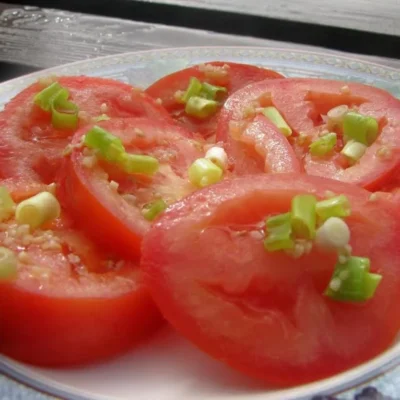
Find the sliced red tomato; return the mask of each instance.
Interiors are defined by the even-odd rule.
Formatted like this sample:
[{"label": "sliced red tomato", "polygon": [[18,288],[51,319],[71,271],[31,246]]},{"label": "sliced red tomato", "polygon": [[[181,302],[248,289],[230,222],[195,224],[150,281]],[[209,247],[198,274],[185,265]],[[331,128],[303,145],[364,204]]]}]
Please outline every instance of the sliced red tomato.
[{"label": "sliced red tomato", "polygon": [[303,168],[291,145],[284,135],[263,115],[256,115],[254,119],[245,126],[235,131],[238,135],[233,137],[229,135],[224,142],[224,147],[228,154],[235,175],[253,174],[265,172],[268,173],[299,173],[303,172]]},{"label": "sliced red tomato", "polygon": [[1,225],[0,243],[16,253],[18,261],[18,277],[10,282],[0,280],[0,353],[24,362],[44,366],[65,366],[96,362],[121,354],[151,334],[161,323],[161,318],[142,280],[142,276],[136,265],[131,262],[115,258],[97,246],[73,226],[66,216],[44,229],[29,233],[26,225],[18,225],[13,221]]},{"label": "sliced red tomato", "polygon": [[[293,135],[288,139],[308,174],[326,177],[359,185],[366,188],[375,190],[383,186],[397,170],[400,162],[400,101],[388,93],[380,89],[360,84],[318,79],[291,78],[283,80],[272,80],[255,83],[244,88],[232,95],[225,104],[220,116],[217,132],[217,140],[229,143],[240,141],[241,134],[264,107],[276,107],[293,131]],[[346,105],[353,110],[365,115],[373,117],[379,121],[379,136],[357,163],[351,165],[339,154],[344,145],[341,129],[337,128],[338,141],[333,151],[324,156],[312,156],[309,152],[309,145],[328,129],[322,118],[331,109],[340,105]]]},{"label": "sliced red tomato", "polygon": [[[145,154],[158,158],[160,165],[159,171],[152,176],[128,175],[113,165],[100,161],[93,165],[87,166],[87,149],[75,148],[70,156],[66,158],[59,179],[59,194],[66,209],[70,211],[76,220],[89,235],[108,248],[125,257],[139,257],[141,240],[150,227],[151,222],[145,219],[142,212],[144,206],[157,200],[163,200],[166,204],[170,204],[196,189],[188,180],[187,170],[193,161],[203,156],[201,143],[188,139],[186,131],[178,126],[145,118],[127,119],[115,119],[97,124],[107,131],[120,138],[127,152],[135,154]],[[77,144],[90,128],[86,126],[75,135],[73,143]]]},{"label": "sliced red tomato", "polygon": [[157,99],[161,99],[162,104],[175,120],[191,131],[200,133],[204,137],[209,137],[215,134],[215,130],[217,122],[218,113],[206,119],[201,119],[185,114],[185,105],[179,102],[177,94],[186,90],[192,77],[196,78],[202,82],[206,82],[216,86],[221,86],[226,88],[227,92],[218,98],[222,103],[230,95],[239,89],[249,84],[267,79],[284,78],[281,74],[271,70],[250,65],[226,62],[222,62],[214,61],[184,69],[166,76],[162,78],[147,88],[146,93]]},{"label": "sliced red tomato", "polygon": [[[175,328],[208,354],[251,376],[272,384],[288,386],[321,379],[357,365],[374,357],[391,345],[400,328],[400,249],[397,244],[400,227],[398,212],[382,199],[371,201],[369,192],[356,186],[322,178],[295,174],[270,174],[248,176],[226,181],[195,193],[176,203],[156,222],[144,240],[141,266],[154,299],[165,317]],[[346,220],[351,232],[352,254],[370,258],[372,271],[382,274],[383,278],[372,299],[358,304],[335,301],[322,294],[329,284],[338,255],[325,252],[315,246],[310,253],[297,259],[283,252],[267,252],[263,245],[265,217],[290,210],[292,198],[298,194],[310,193],[324,199],[327,190],[346,195],[350,201],[352,213]]]},{"label": "sliced red tomato", "polygon": [[[3,144],[0,150],[0,178],[11,188],[27,192],[27,188],[34,189],[33,182],[40,189],[45,184],[53,182],[61,160],[63,151],[75,130],[65,130],[55,129],[51,123],[51,113],[44,111],[34,104],[34,96],[46,87],[51,82],[47,80],[37,82],[25,89],[8,103],[0,117],[2,129]],[[109,79],[81,76],[76,77],[63,77],[55,78],[63,87],[68,89],[70,93],[70,100],[77,105],[80,111],[79,126],[81,127],[92,123],[92,119],[104,114],[110,118],[121,117],[145,116],[156,119],[170,119],[167,112],[149,96],[127,84]]]}]

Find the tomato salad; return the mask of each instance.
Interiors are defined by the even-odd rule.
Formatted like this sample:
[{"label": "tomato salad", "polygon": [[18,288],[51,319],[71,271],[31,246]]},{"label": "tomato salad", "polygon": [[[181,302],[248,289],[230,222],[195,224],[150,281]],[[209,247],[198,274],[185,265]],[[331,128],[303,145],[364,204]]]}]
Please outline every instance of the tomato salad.
[{"label": "tomato salad", "polygon": [[370,360],[390,347],[400,330],[400,251],[397,245],[400,217],[397,172],[400,166],[400,101],[383,90],[360,84],[319,79],[285,78],[277,72],[255,66],[218,61],[190,67],[160,79],[144,91],[114,80],[85,77],[51,77],[39,80],[12,99],[0,114],[3,141],[0,148],[0,353],[34,365],[63,367],[91,363],[115,357],[151,336],[164,320],[208,355],[268,385],[291,386],[326,378]]}]

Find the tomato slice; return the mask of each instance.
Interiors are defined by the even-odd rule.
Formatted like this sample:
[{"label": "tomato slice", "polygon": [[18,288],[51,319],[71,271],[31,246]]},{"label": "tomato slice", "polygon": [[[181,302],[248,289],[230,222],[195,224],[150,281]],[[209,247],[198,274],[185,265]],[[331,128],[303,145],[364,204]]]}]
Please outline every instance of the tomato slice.
[{"label": "tomato slice", "polygon": [[[85,166],[87,149],[75,148],[70,156],[66,158],[59,179],[59,195],[66,209],[70,211],[83,229],[95,240],[118,254],[130,258],[139,256],[141,240],[150,227],[151,222],[145,219],[142,213],[144,205],[161,199],[170,204],[196,189],[188,180],[187,170],[194,160],[204,155],[201,144],[187,137],[187,132],[178,126],[145,118],[125,119],[104,121],[98,125],[121,139],[128,153],[152,155],[159,160],[160,166],[159,171],[151,177],[139,175],[130,175],[122,172],[118,168],[104,162],[97,162],[96,165]],[[73,143],[79,143],[82,137],[91,128],[85,127],[74,136]]]},{"label": "tomato slice", "polygon": [[18,279],[8,282],[0,281],[0,352],[21,361],[42,366],[68,366],[96,362],[121,354],[151,334],[161,323],[161,318],[143,282],[141,273],[134,263],[116,258],[102,250],[72,225],[68,217],[64,216],[45,229],[38,229],[30,234],[27,225],[18,225],[13,221],[1,224],[0,239],[1,244],[18,254]]},{"label": "tomato slice", "polygon": [[281,74],[271,70],[258,67],[251,65],[227,62],[214,61],[184,69],[166,76],[157,81],[147,88],[146,93],[157,99],[161,99],[162,104],[175,120],[191,131],[200,133],[204,137],[209,137],[215,134],[215,130],[217,123],[218,113],[206,119],[199,119],[186,114],[184,108],[186,106],[177,100],[176,93],[182,91],[186,90],[192,77],[199,79],[202,82],[206,82],[216,86],[221,86],[227,88],[227,93],[219,97],[219,100],[223,102],[226,98],[237,90],[249,84],[267,79],[284,78]]},{"label": "tomato slice", "polygon": [[[385,200],[371,201],[369,192],[356,186],[322,178],[295,174],[270,174],[248,176],[226,181],[190,195],[170,208],[154,225],[144,240],[141,266],[154,299],[164,316],[175,328],[208,354],[251,376],[272,384],[288,386],[321,379],[357,365],[377,355],[391,345],[400,327],[400,249],[397,244],[400,227],[398,212]],[[371,258],[371,271],[380,273],[383,277],[374,297],[364,303],[348,303],[335,301],[323,295],[331,277],[337,257],[334,253],[327,253],[314,247],[311,253],[296,259],[283,252],[266,253],[263,244],[265,217],[289,211],[292,198],[295,194],[311,193],[319,198],[325,198],[327,190],[346,195],[351,203],[352,214],[346,220],[351,232],[352,254]]]},{"label": "tomato slice", "polygon": [[[33,103],[34,96],[42,90],[50,83],[46,80],[37,82],[25,89],[6,104],[4,112],[0,116],[3,141],[0,150],[0,177],[10,189],[26,192],[28,188],[37,191],[43,189],[43,185],[53,182],[61,160],[63,151],[75,130],[62,130],[53,128],[51,121],[51,114],[42,110]],[[145,116],[156,119],[165,119],[170,120],[168,113],[149,96],[127,84],[113,80],[94,77],[80,76],[76,77],[60,77],[55,79],[70,92],[70,100],[76,104],[80,110],[79,127],[85,126],[92,123],[92,119],[105,113],[109,118],[118,117],[124,117]]]},{"label": "tomato slice", "polygon": [[224,147],[228,154],[235,175],[253,174],[265,172],[270,173],[299,173],[303,172],[303,168],[292,147],[289,142],[281,132],[265,117],[257,114],[251,122],[242,127],[235,138],[229,135],[224,142]]},{"label": "tomato slice", "polygon": [[[260,110],[269,106],[276,107],[294,132],[288,140],[308,174],[321,176],[359,185],[372,190],[381,188],[395,173],[400,161],[400,102],[390,94],[380,89],[356,83],[349,83],[320,79],[289,78],[289,79],[263,81],[245,87],[230,97],[221,110],[216,139],[228,143],[236,141],[247,125],[251,123]],[[309,152],[309,145],[328,129],[322,118],[331,109],[340,105],[346,105],[353,110],[379,120],[379,136],[356,164],[350,165],[340,153],[344,145],[341,128],[335,129],[338,136],[338,142],[333,151],[324,156],[312,156]]]}]

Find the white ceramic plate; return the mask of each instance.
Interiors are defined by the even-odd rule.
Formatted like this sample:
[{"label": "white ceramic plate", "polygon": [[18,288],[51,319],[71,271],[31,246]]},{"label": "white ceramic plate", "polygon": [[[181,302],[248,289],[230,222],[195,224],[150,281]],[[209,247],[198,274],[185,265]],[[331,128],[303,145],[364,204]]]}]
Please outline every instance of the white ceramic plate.
[{"label": "white ceramic plate", "polygon": [[[166,327],[150,341],[134,351],[110,362],[79,369],[62,370],[44,369],[26,366],[0,355],[0,367],[3,372],[37,389],[62,397],[75,400],[201,400],[277,400],[306,399],[318,394],[329,394],[350,388],[384,372],[400,363],[400,343],[396,343],[382,355],[367,363],[335,377],[300,387],[284,390],[266,388],[258,385],[221,364],[209,358]],[[70,64],[9,81],[0,85],[0,106],[9,100],[12,96],[42,75],[50,73],[72,75],[81,74],[112,78],[145,87],[164,75],[193,64],[215,60],[243,62],[272,68],[288,76],[310,76],[363,82],[381,87],[400,97],[400,72],[390,68],[340,56],[280,49],[253,48],[201,48],[171,49],[124,54]],[[25,400],[36,399],[36,395],[23,392],[24,388],[16,386],[8,394]]]}]

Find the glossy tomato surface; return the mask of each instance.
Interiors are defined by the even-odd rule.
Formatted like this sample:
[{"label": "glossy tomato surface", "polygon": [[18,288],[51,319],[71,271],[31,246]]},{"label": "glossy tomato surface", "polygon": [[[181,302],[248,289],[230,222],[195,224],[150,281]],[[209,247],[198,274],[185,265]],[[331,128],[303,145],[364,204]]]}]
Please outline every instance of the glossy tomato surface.
[{"label": "glossy tomato surface", "polygon": [[95,118],[105,114],[108,118],[146,116],[155,119],[165,119],[170,120],[168,113],[149,96],[127,84],[115,80],[82,76],[76,77],[59,77],[38,81],[21,92],[10,101],[0,115],[0,122],[3,140],[0,149],[0,177],[10,189],[27,193],[27,188],[38,191],[46,184],[53,182],[61,161],[63,151],[70,141],[76,130],[65,130],[55,129],[51,123],[51,113],[44,111],[34,104],[34,96],[55,80],[71,94],[69,100],[75,103],[79,109],[79,128],[92,123]]},{"label": "glossy tomato surface", "polygon": [[241,175],[263,173],[302,173],[304,170],[302,165],[290,143],[284,135],[266,118],[262,115],[256,115],[253,120],[241,129],[234,129],[234,137],[228,136],[226,140],[220,141],[218,144],[223,146],[229,156],[231,167],[235,175]]},{"label": "glossy tomato surface", "polygon": [[[375,190],[380,188],[396,174],[400,161],[400,101],[384,90],[356,83],[350,83],[320,79],[291,78],[287,79],[264,81],[250,85],[233,94],[225,104],[220,114],[217,132],[217,140],[225,142],[235,162],[235,152],[231,150],[243,145],[242,133],[253,123],[255,118],[266,118],[260,113],[264,107],[276,107],[293,131],[292,136],[287,139],[303,166],[307,174],[321,176],[359,185],[368,189]],[[334,128],[339,140],[331,153],[324,156],[312,156],[309,151],[309,145],[330,129],[323,119],[329,110],[340,105],[346,105],[352,110],[375,118],[379,124],[379,136],[357,163],[351,166],[340,152],[344,145],[342,129]],[[249,173],[254,171],[254,157],[249,156],[247,160]],[[239,166],[243,171],[243,162],[239,159]],[[265,135],[264,130],[259,130],[259,135]]]},{"label": "glossy tomato surface", "polygon": [[[197,189],[188,181],[188,169],[194,160],[204,155],[201,143],[188,138],[188,133],[177,125],[146,118],[126,118],[107,121],[97,124],[121,139],[126,151],[133,154],[143,154],[155,157],[159,162],[159,170],[152,176],[125,173],[116,166],[97,159],[95,164],[87,166],[87,149],[80,147],[74,148],[70,156],[66,157],[58,180],[60,198],[66,209],[70,211],[79,225],[98,242],[117,253],[129,258],[140,256],[140,245],[143,237],[150,227],[151,222],[145,219],[142,212],[145,205],[161,199],[168,205]],[[90,128],[90,126],[79,131],[72,140],[76,145]]]},{"label": "glossy tomato surface", "polygon": [[192,77],[196,78],[202,82],[206,82],[216,86],[222,86],[228,91],[217,99],[223,103],[227,97],[239,89],[249,84],[267,79],[284,78],[281,74],[271,70],[258,67],[251,65],[227,62],[214,61],[184,69],[166,76],[155,82],[150,87],[146,89],[146,93],[156,99],[160,99],[164,107],[176,121],[191,131],[200,133],[204,137],[214,136],[219,112],[205,119],[199,119],[186,114],[185,111],[185,105],[178,101],[177,94],[186,90]]},{"label": "glossy tomato surface", "polygon": [[142,280],[142,275],[134,263],[117,258],[104,251],[73,226],[70,220],[65,216],[43,229],[38,229],[30,233],[26,225],[18,225],[13,221],[1,224],[0,235],[1,246],[5,246],[16,253],[18,260],[18,277],[13,281],[0,280],[0,353],[24,362],[42,366],[60,367],[97,362],[119,355],[150,335],[161,323],[161,318]]},{"label": "glossy tomato surface", "polygon": [[[360,364],[378,355],[392,344],[400,328],[400,249],[397,244],[400,227],[399,212],[383,199],[370,200],[370,193],[353,185],[306,175],[271,174],[249,176],[226,181],[193,194],[171,207],[153,226],[143,242],[142,268],[154,299],[165,317],[175,328],[208,354],[249,375],[270,384],[286,386],[304,383],[327,377]],[[362,303],[354,303],[334,301],[323,294],[330,281],[338,255],[314,247],[310,253],[297,259],[283,252],[268,253],[263,246],[265,217],[289,211],[293,195],[308,193],[324,199],[328,190],[346,195],[351,203],[352,214],[346,220],[351,232],[352,255],[370,258],[372,271],[382,275],[381,283],[372,299]]]}]

